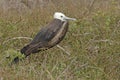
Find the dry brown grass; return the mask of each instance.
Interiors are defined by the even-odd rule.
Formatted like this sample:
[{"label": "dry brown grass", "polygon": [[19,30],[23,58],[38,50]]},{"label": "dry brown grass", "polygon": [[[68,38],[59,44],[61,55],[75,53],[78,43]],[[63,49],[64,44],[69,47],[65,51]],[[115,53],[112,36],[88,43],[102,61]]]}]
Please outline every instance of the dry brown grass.
[{"label": "dry brown grass", "polygon": [[[50,0],[53,2],[48,2],[50,3],[41,8],[37,4],[33,6],[29,9],[30,8],[24,5],[21,9],[18,5],[15,5],[15,6],[14,10],[11,6],[9,10],[0,9],[0,80],[119,80],[120,78],[120,25],[119,20],[120,22],[120,1],[118,0],[63,0]],[[56,47],[53,48],[49,50],[43,52],[39,52],[39,54],[32,55],[26,59],[20,62],[19,64],[11,66],[8,66],[9,61],[10,60],[5,58],[6,56],[6,52],[12,54],[11,51],[18,51],[26,44],[31,40],[25,39],[18,39],[12,40],[8,42],[3,45],[3,42],[9,39],[16,37],[28,37],[33,38],[42,26],[43,26],[48,23],[53,19],[53,15],[55,11],[59,11],[64,13],[68,16],[77,18],[77,22],[70,22],[70,25],[69,30],[65,38],[60,44],[65,50],[69,51],[71,55],[67,55],[60,49]],[[19,0],[15,0],[19,2],[16,4],[20,4]],[[3,8],[7,8],[7,6]]]}]

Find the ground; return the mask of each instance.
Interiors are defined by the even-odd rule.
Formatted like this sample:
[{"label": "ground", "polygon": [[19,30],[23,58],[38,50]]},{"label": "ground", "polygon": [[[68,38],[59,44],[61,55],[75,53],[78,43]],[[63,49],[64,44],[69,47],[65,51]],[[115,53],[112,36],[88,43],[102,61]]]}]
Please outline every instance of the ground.
[{"label": "ground", "polygon": [[[25,14],[13,11],[9,11],[8,13],[3,13],[1,9],[0,20],[0,80],[120,80],[120,25],[120,12],[119,1],[109,0],[105,2],[101,0],[102,1],[97,1],[97,0],[86,7],[81,3],[77,3],[80,0],[76,0],[76,3],[76,4],[71,5],[71,4],[72,3],[67,0],[66,1],[63,6],[54,7],[56,6],[52,4],[47,5],[50,7],[45,7],[44,12],[42,7],[42,9],[34,9],[34,11],[29,13],[29,12]],[[69,32],[68,30],[67,34],[64,39],[59,45],[65,49],[65,51],[64,51],[57,47],[56,46],[48,50],[40,52],[37,54],[33,54],[25,59],[22,60],[19,64],[15,64],[11,66],[9,64],[12,60],[11,56],[12,56],[17,53],[18,55],[20,49],[31,41],[29,38],[33,38],[40,29],[42,27],[48,23],[53,19],[53,16],[54,12],[58,9],[65,14],[70,17],[73,17],[77,18],[77,21],[70,21]],[[26,38],[18,38],[16,37],[28,37]],[[70,53],[70,55],[66,54],[66,52]],[[87,2],[82,1],[85,3]]]}]

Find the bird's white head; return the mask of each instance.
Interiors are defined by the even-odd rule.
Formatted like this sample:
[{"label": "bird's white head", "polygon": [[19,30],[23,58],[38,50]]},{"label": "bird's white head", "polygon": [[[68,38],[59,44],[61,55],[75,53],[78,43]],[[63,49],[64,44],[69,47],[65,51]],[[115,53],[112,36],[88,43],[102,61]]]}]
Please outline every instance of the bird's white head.
[{"label": "bird's white head", "polygon": [[73,20],[77,20],[75,18],[71,18],[64,15],[63,13],[59,12],[55,12],[54,14],[54,18],[57,19],[61,20],[62,21]]}]

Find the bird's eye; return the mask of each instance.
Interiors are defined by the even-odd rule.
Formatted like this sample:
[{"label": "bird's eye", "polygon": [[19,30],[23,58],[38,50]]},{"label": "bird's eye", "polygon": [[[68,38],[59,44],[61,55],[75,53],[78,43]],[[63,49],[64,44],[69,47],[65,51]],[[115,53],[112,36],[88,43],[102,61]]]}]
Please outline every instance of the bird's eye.
[{"label": "bird's eye", "polygon": [[63,17],[62,15],[61,18]]}]

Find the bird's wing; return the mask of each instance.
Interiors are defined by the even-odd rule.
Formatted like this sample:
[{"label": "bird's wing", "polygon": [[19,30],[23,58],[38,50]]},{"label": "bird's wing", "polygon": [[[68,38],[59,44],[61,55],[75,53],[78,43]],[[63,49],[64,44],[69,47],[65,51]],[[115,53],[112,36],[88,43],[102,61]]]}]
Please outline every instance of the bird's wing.
[{"label": "bird's wing", "polygon": [[[53,21],[45,27],[40,30],[40,31],[35,37],[30,44],[34,45],[42,42],[42,43],[50,41],[57,33],[62,26],[63,22],[61,21],[55,21],[57,20]],[[54,23],[54,24],[53,25],[53,23]]]},{"label": "bird's wing", "polygon": [[[28,54],[33,53],[33,51],[36,51],[40,48],[45,48],[46,47],[48,42],[53,38],[54,38],[54,37],[62,26],[63,23],[65,23],[59,20],[58,21],[54,20],[56,21],[51,21],[53,22],[49,24],[45,27],[40,30],[40,31],[35,37],[30,44],[29,44],[22,49],[21,48],[21,52],[27,55],[30,55]],[[53,23],[55,24],[52,24]]]}]

